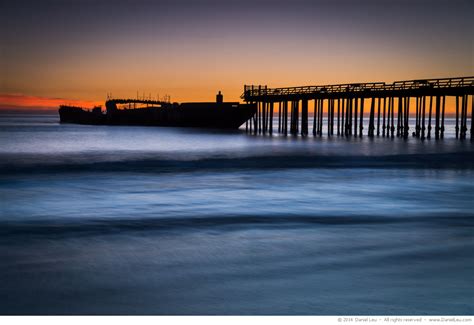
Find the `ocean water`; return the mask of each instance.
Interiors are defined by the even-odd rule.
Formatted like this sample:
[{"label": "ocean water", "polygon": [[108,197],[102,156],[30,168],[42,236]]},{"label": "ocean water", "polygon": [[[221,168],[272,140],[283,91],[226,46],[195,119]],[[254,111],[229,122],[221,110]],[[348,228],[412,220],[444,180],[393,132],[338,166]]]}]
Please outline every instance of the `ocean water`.
[{"label": "ocean water", "polygon": [[453,139],[453,120],[447,120],[448,127],[445,140],[367,138],[267,136],[246,134],[243,130],[229,131],[148,127],[123,127],[60,125],[56,114],[32,115],[1,114],[0,122],[0,314],[41,314],[278,315],[457,314],[474,314],[474,143]]}]

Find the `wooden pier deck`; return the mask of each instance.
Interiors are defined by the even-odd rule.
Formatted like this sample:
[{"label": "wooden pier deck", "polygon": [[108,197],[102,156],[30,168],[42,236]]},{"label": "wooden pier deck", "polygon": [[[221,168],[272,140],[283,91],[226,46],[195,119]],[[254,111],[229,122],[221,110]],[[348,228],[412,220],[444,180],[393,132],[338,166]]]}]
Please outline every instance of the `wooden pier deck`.
[{"label": "wooden pier deck", "polygon": [[[378,82],[278,88],[269,88],[265,86],[244,86],[243,100],[250,103],[258,103],[257,113],[246,124],[246,131],[257,133],[270,134],[274,131],[273,124],[274,113],[278,104],[278,132],[295,135],[300,133],[304,136],[308,135],[310,101],[314,108],[312,133],[316,136],[323,136],[323,122],[326,121],[326,131],[328,136],[364,136],[364,119],[369,118],[366,134],[370,137],[378,136],[407,138],[411,127],[413,127],[412,135],[420,139],[431,138],[432,134],[437,139],[443,138],[445,133],[446,97],[455,97],[455,138],[466,139],[470,123],[470,138],[474,139],[474,125],[473,121],[474,111],[474,77],[458,77],[434,79],[398,81],[392,83]],[[412,112],[410,105],[413,101],[415,104]],[[409,117],[414,117],[414,127]],[[469,105],[471,112],[468,123]]]}]

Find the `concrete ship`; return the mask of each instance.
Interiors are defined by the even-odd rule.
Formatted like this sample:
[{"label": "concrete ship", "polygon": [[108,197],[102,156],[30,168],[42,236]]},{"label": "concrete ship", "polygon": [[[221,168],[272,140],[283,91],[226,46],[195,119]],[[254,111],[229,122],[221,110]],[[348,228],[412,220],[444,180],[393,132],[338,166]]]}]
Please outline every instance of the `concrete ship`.
[{"label": "concrete ship", "polygon": [[151,126],[190,127],[225,129],[237,129],[255,114],[257,110],[256,104],[242,104],[238,102],[224,102],[220,90],[216,97],[216,102],[172,103],[161,101],[130,99],[110,99],[105,102],[106,112],[102,112],[102,107],[95,107],[90,110],[79,107],[65,105],[61,105],[59,109],[60,123],[71,123],[93,125],[128,125]]}]

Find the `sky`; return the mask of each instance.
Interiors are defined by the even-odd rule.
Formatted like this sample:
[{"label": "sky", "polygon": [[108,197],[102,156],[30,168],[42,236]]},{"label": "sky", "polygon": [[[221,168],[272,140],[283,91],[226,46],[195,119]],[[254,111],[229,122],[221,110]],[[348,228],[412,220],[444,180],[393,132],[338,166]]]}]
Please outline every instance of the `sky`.
[{"label": "sky", "polygon": [[258,1],[192,1],[188,0],[158,1],[131,0],[127,1],[98,0],[14,1],[0,0],[0,107],[49,108],[64,102],[84,106],[103,104],[109,92],[115,97],[158,96],[170,95],[172,101],[213,101],[218,90],[222,91],[226,101],[238,101],[245,84],[264,85],[275,87],[357,82],[370,82],[466,76],[474,76],[474,0],[426,1],[417,0],[305,1]]}]

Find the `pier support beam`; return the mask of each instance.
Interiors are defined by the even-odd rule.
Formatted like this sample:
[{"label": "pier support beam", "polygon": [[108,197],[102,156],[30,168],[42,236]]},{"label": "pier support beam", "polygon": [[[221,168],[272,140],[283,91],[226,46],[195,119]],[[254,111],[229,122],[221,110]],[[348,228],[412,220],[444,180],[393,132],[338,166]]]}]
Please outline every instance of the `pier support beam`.
[{"label": "pier support beam", "polygon": [[369,125],[368,136],[373,137],[374,135],[374,128],[375,130],[374,124],[375,104],[376,98],[372,97],[371,102],[369,118]]},{"label": "pier support beam", "polygon": [[392,97],[391,100],[391,136],[393,139],[395,131],[394,120],[394,97]]},{"label": "pier support beam", "polygon": [[270,102],[269,105],[269,130],[270,136],[273,132],[273,118],[274,106],[274,102]]},{"label": "pier support beam", "polygon": [[[338,103],[337,108],[337,134],[339,137],[340,133],[340,121],[341,113],[340,115],[341,111],[341,99],[337,99],[337,105]],[[472,131],[471,132],[472,134]]]},{"label": "pier support beam", "polygon": [[410,97],[406,97],[405,99],[404,116],[403,136],[406,140],[408,138],[409,134],[409,126],[410,108]]},{"label": "pier support beam", "polygon": [[324,99],[321,99],[320,115],[319,120],[319,136],[321,136],[323,135],[324,111]]},{"label": "pier support beam", "polygon": [[416,102],[415,107],[415,130],[412,134],[412,136],[417,137],[421,136],[420,135],[420,128],[421,116],[421,112],[420,97],[418,96],[415,97]]},{"label": "pier support beam", "polygon": [[288,105],[289,105],[289,120],[290,118],[289,125],[289,134],[294,134],[294,101],[290,101]]},{"label": "pier support beam", "polygon": [[345,125],[345,103],[346,99],[343,98],[341,101],[341,135],[343,135],[344,137],[346,128]]},{"label": "pier support beam", "polygon": [[282,102],[279,102],[278,111],[278,130],[279,134],[281,131],[281,127],[282,121],[281,122],[282,112]]},{"label": "pier support beam", "polygon": [[292,101],[291,110],[291,121],[290,132],[292,135],[296,135],[298,133],[299,119],[298,113],[299,113],[298,101],[294,100]]},{"label": "pier support beam", "polygon": [[455,125],[455,135],[456,139],[459,138],[459,96],[456,96],[455,100],[456,102],[456,113],[455,120],[456,118]]},{"label": "pier support beam", "polygon": [[328,134],[332,136],[333,134],[334,136],[334,119],[335,105],[334,99],[329,99],[329,112],[330,110],[329,124],[328,129],[329,127],[329,132]]},{"label": "pier support beam", "polygon": [[441,121],[441,125],[440,132],[441,130],[440,137],[441,139],[444,138],[445,124],[444,125],[445,115],[445,105],[446,97],[444,96],[442,96],[442,110]]},{"label": "pier support beam", "polygon": [[380,136],[380,119],[381,113],[380,115],[381,111],[381,98],[378,98],[377,113],[377,136]]},{"label": "pier support beam", "polygon": [[435,139],[439,139],[440,137],[440,105],[441,107],[440,100],[440,96],[436,96],[435,109]]},{"label": "pier support beam", "polygon": [[315,136],[317,131],[317,123],[318,113],[319,101],[320,100],[316,99],[314,101],[314,105],[313,122],[313,136]]},{"label": "pier support beam", "polygon": [[360,109],[360,116],[359,133],[359,137],[362,137],[363,135],[363,128],[364,110],[364,102],[365,98],[363,97],[361,98]]},{"label": "pier support beam", "polygon": [[295,105],[295,134],[298,134],[299,124],[300,115],[300,111],[299,104],[300,104],[299,100],[296,100],[294,101]]},{"label": "pier support beam", "polygon": [[327,110],[327,136],[330,136],[331,132],[331,126],[330,128],[331,120],[331,99],[328,99]]},{"label": "pier support beam", "polygon": [[403,113],[403,106],[402,108],[403,103],[403,99],[404,98],[400,97],[398,99],[398,108],[397,125],[397,136],[398,138],[401,134],[401,121]]},{"label": "pier support beam", "polygon": [[254,127],[253,130],[254,134],[257,134],[258,132],[258,118],[259,104],[257,101],[256,106],[257,104],[257,109],[255,114],[253,116]]},{"label": "pier support beam", "polygon": [[382,121],[382,137],[385,137],[386,127],[386,102],[387,98],[385,96],[383,99],[383,111],[382,116],[383,114]]},{"label": "pier support beam", "polygon": [[358,98],[354,98],[354,128],[353,126],[354,132],[354,136],[356,137],[359,135],[357,134],[358,128]]},{"label": "pier support beam", "polygon": [[302,110],[301,129],[301,135],[306,136],[308,135],[308,101],[307,99],[303,99],[302,102]]},{"label": "pier support beam", "polygon": [[348,109],[349,115],[348,119],[349,125],[348,127],[349,135],[352,135],[352,131],[353,115],[353,108],[354,104],[353,102],[353,98],[349,98],[349,111]]},{"label": "pier support beam", "polygon": [[258,104],[257,116],[258,128],[258,133],[261,133],[262,131],[262,122],[261,124],[262,116],[261,118],[262,112],[262,104],[260,101]]},{"label": "pier support beam", "polygon": [[461,125],[461,129],[460,138],[462,139],[466,139],[467,127],[467,103],[468,99],[467,95],[463,95],[462,98],[462,112]]},{"label": "pier support beam", "polygon": [[432,127],[431,125],[432,115],[433,97],[434,96],[430,96],[429,109],[428,127],[427,130],[428,130],[427,135],[427,139],[430,139],[431,135],[431,131]]},{"label": "pier support beam", "polygon": [[388,137],[390,134],[390,114],[392,105],[391,97],[388,98],[387,109],[387,113],[386,130],[386,136]]},{"label": "pier support beam", "polygon": [[331,99],[332,105],[332,122],[331,131],[331,135],[334,135],[335,131],[334,133],[335,117],[335,107],[336,101],[335,99]]},{"label": "pier support beam", "polygon": [[319,119],[318,131],[318,135],[321,136],[322,136],[323,131],[323,115],[324,99],[320,99]]},{"label": "pier support beam", "polygon": [[472,95],[471,98],[471,123],[470,136],[471,140],[474,140],[474,95]]},{"label": "pier support beam", "polygon": [[411,98],[409,97],[407,97],[406,108],[406,113],[405,119],[406,117],[406,123],[405,138],[408,138],[409,134],[410,126],[410,104]]},{"label": "pier support beam", "polygon": [[404,137],[404,133],[405,117],[406,116],[405,113],[407,99],[406,97],[402,97],[401,100],[402,100],[400,116],[399,118],[400,124],[400,137]]},{"label": "pier support beam", "polygon": [[351,118],[350,113],[351,107],[350,107],[352,99],[351,98],[347,98],[346,101],[346,106],[345,127],[345,131],[344,133],[347,137],[350,133],[350,128]]},{"label": "pier support beam", "polygon": [[421,135],[421,139],[424,140],[425,138],[425,126],[426,108],[426,96],[423,96],[422,99],[422,118]]},{"label": "pier support beam", "polygon": [[299,121],[298,115],[299,111],[298,103],[295,99],[292,103],[293,125],[292,130],[293,128],[292,134],[295,135],[298,133]]}]

